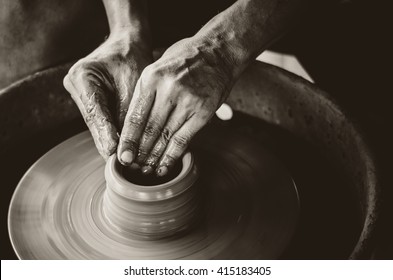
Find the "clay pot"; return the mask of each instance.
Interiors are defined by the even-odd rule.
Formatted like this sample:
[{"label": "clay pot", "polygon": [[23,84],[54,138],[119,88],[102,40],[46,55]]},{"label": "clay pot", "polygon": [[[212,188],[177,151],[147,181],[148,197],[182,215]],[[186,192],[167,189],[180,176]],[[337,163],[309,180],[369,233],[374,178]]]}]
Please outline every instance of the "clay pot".
[{"label": "clay pot", "polygon": [[174,178],[167,182],[153,186],[137,184],[127,180],[124,176],[124,172],[127,172],[127,168],[121,165],[117,160],[115,155],[111,156],[106,165],[105,172],[105,177],[107,186],[103,202],[103,208],[104,214],[110,224],[115,227],[124,234],[143,239],[159,239],[176,234],[187,229],[189,225],[193,224],[193,220],[196,216],[198,202],[197,197],[197,192],[194,184],[198,177],[193,155],[189,152],[182,157],[182,166],[179,174]]}]

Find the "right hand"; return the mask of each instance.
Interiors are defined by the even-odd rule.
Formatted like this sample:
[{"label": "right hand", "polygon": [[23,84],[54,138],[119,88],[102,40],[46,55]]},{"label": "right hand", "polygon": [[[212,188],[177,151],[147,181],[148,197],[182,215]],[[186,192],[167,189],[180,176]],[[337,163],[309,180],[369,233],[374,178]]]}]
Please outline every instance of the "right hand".
[{"label": "right hand", "polygon": [[93,137],[96,147],[103,158],[106,159],[112,154],[116,152],[119,137],[135,86],[144,68],[153,61],[151,49],[141,42],[135,42],[127,35],[122,34],[118,35],[110,35],[106,41],[90,54],[73,65],[64,79],[64,86],[76,103]]}]

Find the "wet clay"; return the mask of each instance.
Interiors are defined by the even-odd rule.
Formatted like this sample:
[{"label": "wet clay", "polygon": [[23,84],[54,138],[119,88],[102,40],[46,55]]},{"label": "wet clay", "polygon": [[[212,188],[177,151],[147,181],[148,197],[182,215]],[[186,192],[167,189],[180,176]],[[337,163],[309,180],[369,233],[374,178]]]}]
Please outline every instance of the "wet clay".
[{"label": "wet clay", "polygon": [[[276,157],[252,140],[237,134],[232,137],[206,137],[190,148],[197,164],[182,163],[182,170],[172,181],[156,186],[132,186],[124,184],[111,189],[104,178],[105,163],[96,150],[90,135],[87,131],[73,137],[52,149],[34,164],[21,180],[12,199],[9,215],[9,231],[14,248],[19,258],[24,259],[267,259],[278,258],[288,245],[294,233],[299,213],[299,203],[296,188],[289,173]],[[113,156],[106,166],[107,179],[111,167],[117,167]],[[189,166],[189,172],[183,173],[185,182],[181,180],[182,172]],[[177,199],[179,194],[186,194],[181,200]],[[173,184],[174,180],[179,180],[180,185]],[[118,196],[110,198],[113,193]],[[198,172],[192,167],[197,166]]]}]

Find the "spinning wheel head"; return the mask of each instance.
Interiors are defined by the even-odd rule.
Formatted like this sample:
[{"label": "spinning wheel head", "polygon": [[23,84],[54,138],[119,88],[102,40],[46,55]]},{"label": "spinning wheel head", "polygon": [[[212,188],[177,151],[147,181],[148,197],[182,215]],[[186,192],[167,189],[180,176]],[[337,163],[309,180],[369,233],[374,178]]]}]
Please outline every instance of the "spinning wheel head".
[{"label": "spinning wheel head", "polygon": [[[257,144],[240,136],[230,136],[219,133],[209,138],[200,146],[193,147],[193,154],[187,153],[183,158],[178,174],[168,181],[155,185],[144,185],[118,163],[113,155],[106,164],[97,152],[90,134],[86,131],[67,140],[54,148],[37,161],[27,172],[16,189],[9,210],[9,232],[13,246],[19,258],[25,259],[270,259],[278,257],[288,244],[295,230],[299,208],[297,193],[293,182],[287,171],[275,157]],[[195,165],[194,156],[199,163]]]}]

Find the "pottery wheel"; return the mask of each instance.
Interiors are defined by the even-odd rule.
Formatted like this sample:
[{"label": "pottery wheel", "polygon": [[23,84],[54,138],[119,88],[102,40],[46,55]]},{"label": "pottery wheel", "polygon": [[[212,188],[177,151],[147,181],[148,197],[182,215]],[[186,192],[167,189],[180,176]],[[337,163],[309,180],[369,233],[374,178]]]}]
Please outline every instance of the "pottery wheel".
[{"label": "pottery wheel", "polygon": [[29,169],[21,180],[12,199],[9,212],[9,231],[12,243],[19,258],[24,259],[269,259],[278,258],[290,241],[295,229],[299,212],[299,203],[296,189],[290,174],[275,156],[252,142],[248,143],[240,136],[227,137],[223,143],[213,137],[206,142],[193,148],[200,171],[200,179],[196,182],[201,194],[201,210],[194,224],[184,233],[157,240],[143,240],[122,235],[110,226],[103,215],[102,204],[106,186],[104,175],[105,162],[97,152],[90,134],[86,131],[67,140],[54,148],[42,157]]}]

